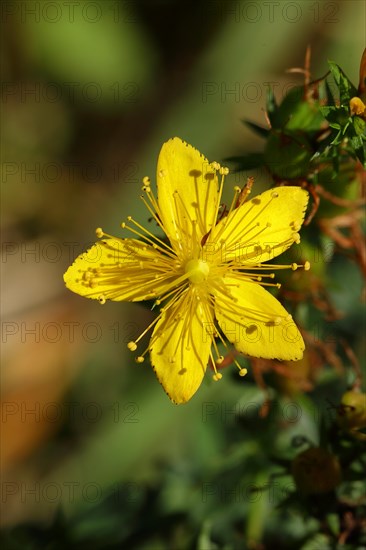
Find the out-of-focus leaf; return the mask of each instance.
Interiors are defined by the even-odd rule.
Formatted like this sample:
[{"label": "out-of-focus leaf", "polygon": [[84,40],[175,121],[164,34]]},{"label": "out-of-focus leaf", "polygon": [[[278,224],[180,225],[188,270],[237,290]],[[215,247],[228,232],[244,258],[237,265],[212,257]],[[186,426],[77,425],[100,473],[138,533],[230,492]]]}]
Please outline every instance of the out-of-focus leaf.
[{"label": "out-of-focus leaf", "polygon": [[246,155],[230,157],[224,160],[231,162],[236,164],[234,171],[237,172],[245,170],[250,170],[258,167],[262,165],[264,157],[262,153],[254,153]]},{"label": "out-of-focus leaf", "polygon": [[247,120],[243,120],[242,122],[247,126],[252,129],[255,133],[261,137],[265,138],[269,136],[270,130],[261,126],[258,125],[252,122]]},{"label": "out-of-focus leaf", "polygon": [[325,535],[321,534],[317,534],[314,536],[303,545],[301,546],[301,550],[333,550],[333,545],[332,547],[331,540]]},{"label": "out-of-focus leaf", "polygon": [[92,109],[108,107],[117,110],[139,103],[145,87],[152,73],[155,62],[154,50],[149,41],[147,34],[143,33],[136,16],[127,4],[120,2],[113,4],[97,0],[90,5],[80,2],[76,3],[72,18],[65,7],[59,7],[57,21],[46,17],[26,19],[27,47],[27,54],[36,66],[56,79],[63,97],[73,102],[77,101]]}]

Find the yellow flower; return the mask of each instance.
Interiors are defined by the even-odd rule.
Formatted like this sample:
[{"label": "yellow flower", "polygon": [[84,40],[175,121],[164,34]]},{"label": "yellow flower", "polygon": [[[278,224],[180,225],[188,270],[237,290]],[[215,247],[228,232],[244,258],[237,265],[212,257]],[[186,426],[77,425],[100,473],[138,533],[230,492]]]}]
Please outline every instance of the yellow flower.
[{"label": "yellow flower", "polygon": [[[298,187],[280,187],[265,192],[245,203],[245,193],[236,187],[232,205],[228,212],[219,209],[224,179],[229,170],[216,163],[211,163],[193,147],[177,138],[164,143],[159,156],[157,170],[157,199],[153,194],[148,177],[143,179],[145,196],[141,197],[149,211],[168,239],[158,238],[129,216],[122,226],[138,238],[115,238],[97,228],[97,235],[101,240],[77,259],[64,275],[66,287],[83,296],[99,300],[130,301],[155,300],[155,306],[162,306],[156,320],[134,341],[127,345],[134,352],[141,338],[154,326],[149,346],[135,361],[142,362],[149,351],[151,362],[158,378],[171,400],[176,403],[186,403],[200,386],[209,361],[215,370],[214,379],[218,380],[223,376],[215,369],[223,359],[218,350],[216,338],[226,344],[223,333],[239,352],[256,357],[296,360],[301,359],[304,346],[303,340],[291,317],[274,296],[265,290],[264,286],[279,286],[272,282],[275,269],[309,267],[308,261],[302,267],[295,264],[284,266],[264,264],[301,240],[298,233],[303,221],[308,199],[308,193]],[[248,372],[235,361],[242,376]]]}]

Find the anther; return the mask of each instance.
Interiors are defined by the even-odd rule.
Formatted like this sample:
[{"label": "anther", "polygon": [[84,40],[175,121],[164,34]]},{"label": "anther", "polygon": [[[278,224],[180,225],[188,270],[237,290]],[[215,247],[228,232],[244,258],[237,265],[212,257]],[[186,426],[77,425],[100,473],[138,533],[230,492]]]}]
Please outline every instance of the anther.
[{"label": "anther", "polygon": [[213,380],[216,381],[220,380],[221,378],[222,380],[222,374],[220,373],[215,373],[213,376]]},{"label": "anther", "polygon": [[297,244],[301,243],[300,242],[300,235],[296,232],[294,233],[292,233],[292,237],[294,242]]},{"label": "anther", "polygon": [[143,185],[149,187],[150,185],[150,181],[151,181],[149,177],[148,176],[144,176],[146,177],[143,177],[142,181]]},{"label": "anther", "polygon": [[104,305],[106,303],[106,299],[104,295],[100,295],[98,298],[99,303],[102,305]]},{"label": "anther", "polygon": [[219,163],[215,161],[211,163],[211,167],[215,170],[220,170],[221,167]]},{"label": "anther", "polygon": [[137,348],[137,344],[135,342],[131,341],[129,343],[128,341],[127,348],[131,351],[135,351]]},{"label": "anther", "polygon": [[298,264],[296,263],[292,263],[291,265],[291,269],[294,271],[298,269]]},{"label": "anther", "polygon": [[275,191],[271,193],[271,197],[274,198],[278,198],[279,195],[277,191],[276,193]]},{"label": "anther", "polygon": [[305,261],[304,266],[304,270],[306,271],[310,270],[311,266],[310,262],[309,261]]},{"label": "anther", "polygon": [[216,364],[219,365],[223,362],[224,358],[222,355],[221,356],[220,355],[216,361]]},{"label": "anther", "polygon": [[229,168],[227,167],[220,167],[219,171],[220,173],[220,175],[224,175],[225,176],[229,174]]},{"label": "anther", "polygon": [[93,278],[93,273],[90,271],[86,271],[85,273],[84,271],[82,278],[83,280],[88,282],[89,281]]},{"label": "anther", "polygon": [[102,227],[101,229],[100,227],[95,230],[95,231],[97,238],[102,238],[104,235],[104,231],[103,233]]},{"label": "anther", "polygon": [[142,356],[137,356],[135,359],[136,363],[143,363],[144,361],[144,357]]},{"label": "anther", "polygon": [[245,368],[241,368],[239,371],[239,376],[243,377],[246,376],[246,375],[248,372],[249,371]]},{"label": "anther", "polygon": [[275,326],[279,326],[282,322],[284,320],[280,317],[278,316],[273,319],[273,323]]}]

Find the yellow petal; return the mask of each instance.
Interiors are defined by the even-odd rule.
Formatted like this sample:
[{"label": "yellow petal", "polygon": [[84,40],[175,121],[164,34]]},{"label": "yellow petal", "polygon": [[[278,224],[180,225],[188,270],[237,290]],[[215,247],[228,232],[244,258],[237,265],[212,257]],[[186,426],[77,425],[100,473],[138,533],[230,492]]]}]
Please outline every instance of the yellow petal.
[{"label": "yellow petal", "polygon": [[308,199],[308,193],[299,187],[283,186],[265,192],[255,197],[234,210],[216,226],[211,233],[207,242],[216,247],[222,262],[233,260],[241,264],[263,263],[279,255],[290,247],[295,242],[299,242],[298,232],[303,222]]},{"label": "yellow petal", "polygon": [[238,275],[224,278],[222,292],[215,292],[215,314],[220,327],[230,342],[234,344],[237,350],[245,354],[255,357],[284,360],[301,360],[305,346],[301,334],[290,316],[278,300],[257,283],[245,281]]},{"label": "yellow petal", "polygon": [[103,303],[107,298],[116,301],[139,301],[154,298],[163,294],[165,286],[177,276],[170,258],[162,255],[152,247],[140,241],[132,239],[112,239],[108,238],[98,242],[87,251],[79,256],[63,276],[67,288],[80,295],[88,298],[97,299]]},{"label": "yellow petal", "polygon": [[194,291],[188,290],[176,303],[173,307],[168,309],[159,321],[153,333],[150,345],[151,362],[158,379],[171,400],[177,404],[185,403],[191,398],[200,386],[207,367],[211,346],[211,336],[214,332],[213,316],[208,304],[204,307],[201,301],[197,300]]},{"label": "yellow petal", "polygon": [[[218,198],[218,179],[214,169],[210,165],[207,159],[198,151],[180,139],[176,137],[163,144],[158,160],[157,169],[158,204],[164,228],[175,250],[183,250],[183,254],[191,244],[192,236],[196,230],[198,243],[211,228],[215,222],[216,209]],[[193,230],[192,221],[196,221],[195,228]]]}]

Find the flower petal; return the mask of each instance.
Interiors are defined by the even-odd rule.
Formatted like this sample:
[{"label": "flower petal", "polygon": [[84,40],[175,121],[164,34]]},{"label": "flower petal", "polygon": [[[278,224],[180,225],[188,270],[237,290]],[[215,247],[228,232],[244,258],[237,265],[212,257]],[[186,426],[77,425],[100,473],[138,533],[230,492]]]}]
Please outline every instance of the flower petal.
[{"label": "flower petal", "polygon": [[197,300],[195,293],[190,288],[173,306],[169,308],[159,321],[153,333],[150,345],[151,362],[158,379],[171,400],[177,404],[185,403],[191,398],[200,386],[207,367],[211,346],[212,336],[214,329],[212,308],[202,306],[202,302]]},{"label": "flower petal", "polygon": [[117,301],[137,301],[151,299],[161,295],[168,283],[173,281],[177,276],[172,265],[172,260],[145,243],[132,239],[119,239],[107,238],[98,242],[87,251],[79,256],[63,276],[67,288],[80,295],[88,298],[97,299],[102,302],[106,299]]},{"label": "flower petal", "polygon": [[295,242],[300,242],[298,233],[303,221],[308,200],[308,193],[299,187],[289,186],[282,186],[265,192],[255,197],[234,210],[213,229],[207,242],[214,243],[221,256],[222,263],[233,260],[241,264],[250,263],[262,263],[272,259],[285,251]]},{"label": "flower petal", "polygon": [[[198,243],[211,228],[215,222],[215,217],[218,198],[218,179],[215,171],[204,156],[189,144],[176,137],[164,143],[159,155],[157,167],[157,178],[159,213],[161,217],[165,231],[175,250],[184,252],[191,244],[192,236],[196,230]],[[193,230],[192,219],[197,222]]]},{"label": "flower petal", "polygon": [[239,276],[224,277],[222,290],[215,293],[215,314],[220,327],[230,342],[234,344],[237,350],[251,356],[269,359],[290,360],[301,360],[305,346],[301,334],[289,314],[276,298],[257,283],[240,280]]}]

